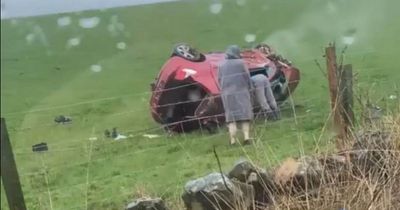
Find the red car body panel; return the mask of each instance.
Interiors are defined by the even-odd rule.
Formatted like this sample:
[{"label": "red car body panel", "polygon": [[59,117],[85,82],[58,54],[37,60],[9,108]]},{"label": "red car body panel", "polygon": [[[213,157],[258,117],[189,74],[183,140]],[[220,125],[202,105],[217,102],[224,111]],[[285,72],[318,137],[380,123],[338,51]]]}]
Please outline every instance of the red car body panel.
[{"label": "red car body panel", "polygon": [[[166,102],[162,100],[166,93],[172,95],[180,88],[185,88],[185,85],[189,86],[192,84],[201,87],[207,95],[216,98],[212,103],[215,107],[217,113],[223,113],[223,107],[219,99],[220,91],[218,84],[218,65],[225,60],[225,53],[206,53],[202,61],[194,62],[178,56],[171,56],[162,67],[158,76],[152,88],[152,95],[150,101],[151,113],[154,120],[159,123],[164,124],[168,124],[162,119],[166,112],[164,108],[174,103],[185,103],[185,100],[174,100]],[[243,59],[250,72],[267,67],[268,67],[268,77],[271,81],[278,72],[276,62],[269,59],[262,53],[255,49],[251,50],[246,50],[241,53]],[[284,75],[288,83],[288,92],[291,93],[294,91],[298,84],[300,77],[299,70],[289,65],[283,64],[280,70]],[[212,116],[205,114],[211,103],[205,98],[198,106],[191,119],[205,121],[209,120]],[[185,119],[181,119],[171,125],[166,125],[176,131],[185,131],[182,129],[176,129],[178,122],[186,123]],[[180,81],[185,81],[184,85],[173,86],[169,87],[168,84]],[[213,119],[220,122],[224,120],[223,114]],[[207,106],[200,109],[200,105]],[[215,112],[210,112],[214,114]]]}]

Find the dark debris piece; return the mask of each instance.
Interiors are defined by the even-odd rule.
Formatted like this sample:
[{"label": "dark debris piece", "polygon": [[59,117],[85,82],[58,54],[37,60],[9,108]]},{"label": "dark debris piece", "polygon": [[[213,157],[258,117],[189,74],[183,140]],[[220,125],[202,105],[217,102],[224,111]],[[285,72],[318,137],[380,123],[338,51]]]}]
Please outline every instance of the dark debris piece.
[{"label": "dark debris piece", "polygon": [[60,116],[55,117],[54,121],[57,123],[62,124],[68,123],[72,121],[73,120],[69,117],[62,115],[58,115]]},{"label": "dark debris piece", "polygon": [[111,137],[113,138],[117,138],[118,134],[117,129],[115,128],[112,129]]},{"label": "dark debris piece", "polygon": [[42,143],[36,144],[32,146],[32,151],[35,152],[39,152],[48,151],[48,148],[47,143],[43,142]]},{"label": "dark debris piece", "polygon": [[104,134],[106,138],[110,138],[111,137],[111,133],[107,128],[104,132]]}]

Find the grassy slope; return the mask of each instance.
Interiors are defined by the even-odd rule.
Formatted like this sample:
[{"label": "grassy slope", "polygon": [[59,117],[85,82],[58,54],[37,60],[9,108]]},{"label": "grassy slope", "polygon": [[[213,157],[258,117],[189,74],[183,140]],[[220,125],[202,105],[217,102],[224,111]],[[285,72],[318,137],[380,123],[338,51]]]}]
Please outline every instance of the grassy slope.
[{"label": "grassy slope", "polygon": [[[132,133],[134,137],[126,141],[118,142],[100,140],[93,143],[89,177],[88,205],[92,209],[119,209],[126,200],[143,191],[173,200],[179,196],[183,184],[190,179],[217,170],[211,147],[216,145],[221,157],[223,168],[228,169],[234,161],[247,155],[264,166],[290,155],[298,154],[301,146],[309,153],[318,139],[329,108],[326,81],[313,62],[313,58],[320,58],[322,48],[328,41],[336,40],[340,46],[340,36],[350,29],[357,28],[355,44],[349,49],[346,60],[354,65],[359,75],[359,86],[370,87],[374,83],[373,90],[376,95],[386,96],[394,93],[394,85],[400,78],[396,71],[396,52],[398,48],[399,20],[396,10],[397,2],[388,0],[377,3],[361,1],[294,1],[250,1],[243,7],[238,6],[232,1],[225,1],[220,15],[211,15],[208,10],[209,4],[205,2],[171,3],[71,14],[72,24],[64,28],[57,28],[56,19],[62,15],[23,19],[18,19],[16,23],[2,20],[1,55],[1,80],[2,114],[7,120],[29,209],[47,209],[49,205],[46,185],[42,174],[31,174],[43,171],[42,160],[49,173],[49,183],[54,209],[84,209],[86,199],[86,184],[89,136],[97,136],[101,139],[103,129],[117,126],[119,130]],[[149,84],[167,57],[174,43],[184,41],[192,44],[204,51],[224,49],[228,44],[237,43],[245,47],[244,36],[248,33],[255,33],[259,42],[267,40],[291,58],[302,69],[302,81],[294,97],[295,104],[301,105],[295,113],[301,117],[296,125],[290,110],[286,111],[284,120],[268,125],[266,129],[260,124],[256,130],[261,141],[255,147],[243,148],[226,148],[227,137],[224,132],[211,136],[195,133],[173,138],[146,139],[141,136],[145,129],[156,127],[148,113]],[[34,26],[42,27],[47,38],[48,46],[44,46],[38,42],[28,45],[24,37],[32,31]],[[106,29],[112,15],[118,15],[120,22],[124,23],[127,34],[112,37]],[[94,29],[81,29],[77,24],[79,18],[97,16],[101,18],[99,26]],[[50,152],[42,156],[30,153],[31,145],[45,140],[50,145]],[[74,117],[74,123],[67,126],[52,125],[52,118],[58,114],[66,114]],[[64,47],[70,37],[81,37],[82,42],[78,47],[70,49]],[[103,72],[93,73],[89,68],[91,64],[102,64]],[[125,51],[116,50],[115,43],[125,41],[128,47]],[[97,101],[68,107],[61,106],[93,100]],[[147,132],[163,134],[160,129]],[[117,97],[111,100],[98,100],[110,97]]]}]

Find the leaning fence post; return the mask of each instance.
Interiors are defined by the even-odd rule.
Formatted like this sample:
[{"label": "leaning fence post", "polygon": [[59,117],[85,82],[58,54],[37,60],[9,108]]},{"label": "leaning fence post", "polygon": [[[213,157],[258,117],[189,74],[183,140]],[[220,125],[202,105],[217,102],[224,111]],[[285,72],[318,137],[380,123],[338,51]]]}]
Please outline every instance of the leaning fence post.
[{"label": "leaning fence post", "polygon": [[[330,44],[329,46],[325,48],[326,63],[327,67],[328,75],[329,86],[330,96],[330,101],[333,118],[333,125],[335,132],[340,133],[341,121],[340,114],[340,110],[338,106],[338,96],[339,98],[338,91],[339,91],[338,84],[339,84],[338,79],[338,71],[336,59],[336,49],[334,44]],[[340,139],[338,139],[336,143],[336,145],[338,149],[342,149],[343,147],[342,143]]]},{"label": "leaning fence post", "polygon": [[10,210],[26,210],[24,199],[15,161],[6,126],[5,119],[1,117],[1,177],[3,184],[8,203]]}]

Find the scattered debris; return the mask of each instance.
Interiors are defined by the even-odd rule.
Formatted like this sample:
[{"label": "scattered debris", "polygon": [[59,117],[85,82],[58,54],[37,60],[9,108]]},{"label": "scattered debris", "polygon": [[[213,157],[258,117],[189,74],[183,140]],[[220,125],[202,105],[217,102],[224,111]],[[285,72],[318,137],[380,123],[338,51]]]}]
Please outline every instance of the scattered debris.
[{"label": "scattered debris", "polygon": [[127,139],[127,136],[119,134],[118,134],[116,138],[114,138],[114,140],[118,140]]},{"label": "scattered debris", "polygon": [[91,141],[95,141],[99,139],[96,137],[90,137],[89,140]]},{"label": "scattered debris", "polygon": [[62,115],[58,115],[60,116],[55,117],[54,121],[59,124],[63,124],[70,123],[72,122],[72,118],[67,116]]},{"label": "scattered debris", "polygon": [[142,136],[150,139],[161,137],[159,135],[155,134],[145,134]]},{"label": "scattered debris", "polygon": [[111,133],[111,137],[115,139],[116,138],[118,137],[118,133],[116,128],[113,128]]},{"label": "scattered debris", "polygon": [[42,143],[36,144],[32,146],[32,151],[35,152],[39,152],[48,151],[48,148],[47,143],[43,142]]},{"label": "scattered debris", "polygon": [[111,133],[107,128],[104,132],[105,137],[107,138],[111,138]]},{"label": "scattered debris", "polygon": [[108,138],[113,138],[115,140],[120,140],[128,138],[128,137],[119,133],[118,132],[116,128],[113,128],[111,132],[110,132],[107,128],[104,132],[105,137]]}]

